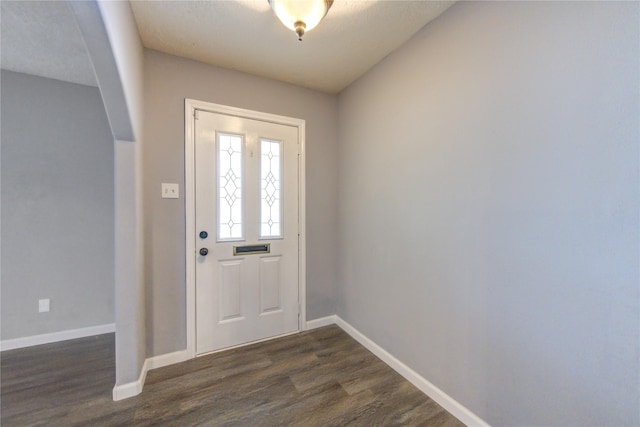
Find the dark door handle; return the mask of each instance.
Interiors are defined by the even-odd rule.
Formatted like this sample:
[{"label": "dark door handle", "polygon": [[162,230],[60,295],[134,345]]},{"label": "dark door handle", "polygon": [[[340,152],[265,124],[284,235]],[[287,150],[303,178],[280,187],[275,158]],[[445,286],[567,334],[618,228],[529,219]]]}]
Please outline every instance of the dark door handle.
[{"label": "dark door handle", "polygon": [[201,248],[199,252],[201,254],[199,255],[206,256],[208,253],[208,249],[206,248]]},{"label": "dark door handle", "polygon": [[202,231],[199,233],[199,237],[202,239],[206,239],[208,237],[208,233],[206,231]]}]

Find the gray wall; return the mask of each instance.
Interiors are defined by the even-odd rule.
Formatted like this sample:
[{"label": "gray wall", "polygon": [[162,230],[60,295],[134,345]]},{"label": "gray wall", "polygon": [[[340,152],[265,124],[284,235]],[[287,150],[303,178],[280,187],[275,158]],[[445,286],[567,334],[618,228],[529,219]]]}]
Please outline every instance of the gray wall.
[{"label": "gray wall", "polygon": [[340,262],[337,314],[492,425],[639,425],[639,415],[639,159],[639,3],[561,3],[478,2],[456,4],[339,96],[339,180]]},{"label": "gray wall", "polygon": [[[145,269],[147,293],[147,356],[158,355],[184,349],[186,345],[185,255],[184,144],[184,99],[188,98],[293,117],[306,119],[307,166],[307,319],[313,319],[335,313],[334,296],[337,279],[337,97],[278,82],[171,56],[153,51],[145,51],[145,134],[146,140],[144,164],[145,208]],[[162,182],[174,182],[180,184],[180,200],[160,199],[160,186]]]},{"label": "gray wall", "polygon": [[[114,323],[114,226],[113,141],[99,91],[95,88],[2,70],[1,78],[1,127],[2,269],[1,274],[2,340],[106,324]],[[42,298],[51,298],[51,312],[38,314],[38,300]]]}]

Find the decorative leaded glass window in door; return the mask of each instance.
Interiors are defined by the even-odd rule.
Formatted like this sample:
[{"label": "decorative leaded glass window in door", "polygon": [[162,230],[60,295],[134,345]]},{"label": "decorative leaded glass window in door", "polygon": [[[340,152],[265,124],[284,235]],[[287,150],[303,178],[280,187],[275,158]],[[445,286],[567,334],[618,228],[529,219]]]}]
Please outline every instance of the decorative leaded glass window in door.
[{"label": "decorative leaded glass window in door", "polygon": [[267,139],[260,139],[260,186],[261,190],[260,211],[260,238],[278,238],[282,237],[282,214],[281,193],[282,179],[281,181],[282,157],[281,142]]},{"label": "decorative leaded glass window in door", "polygon": [[243,238],[242,186],[243,182],[243,151],[244,141],[241,135],[217,133],[218,158],[218,240],[238,240]]}]

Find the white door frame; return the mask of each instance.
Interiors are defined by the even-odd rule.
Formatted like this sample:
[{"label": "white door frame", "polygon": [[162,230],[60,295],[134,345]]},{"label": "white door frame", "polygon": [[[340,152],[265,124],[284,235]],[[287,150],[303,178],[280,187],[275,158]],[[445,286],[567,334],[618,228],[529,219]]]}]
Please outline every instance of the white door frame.
[{"label": "white door frame", "polygon": [[298,189],[299,193],[298,204],[298,288],[299,310],[298,331],[306,329],[306,207],[305,140],[305,120],[276,115],[190,99],[185,99],[185,186],[186,240],[186,320],[187,353],[189,358],[196,358],[196,289],[195,274],[196,260],[195,217],[195,138],[194,119],[197,109],[215,113],[297,127],[298,131],[299,152],[298,157]]}]

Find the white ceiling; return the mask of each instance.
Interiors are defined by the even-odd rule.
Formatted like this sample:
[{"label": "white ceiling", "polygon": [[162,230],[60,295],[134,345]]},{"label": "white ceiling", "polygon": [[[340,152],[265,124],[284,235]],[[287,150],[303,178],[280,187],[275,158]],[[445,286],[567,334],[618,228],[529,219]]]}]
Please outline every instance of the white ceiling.
[{"label": "white ceiling", "polygon": [[[285,28],[273,14],[266,0],[204,1],[149,1],[133,0],[131,4],[143,45],[148,48],[211,64],[331,93],[338,93],[452,5],[454,1],[358,0],[336,0],[326,17],[317,27],[305,34],[303,42],[298,42],[295,33]],[[1,0],[0,62],[3,69],[95,86],[96,82],[91,64],[75,20],[66,1],[19,1]]]},{"label": "white ceiling", "polygon": [[296,34],[282,25],[272,12],[266,0],[206,1],[145,1],[135,0],[131,3],[142,41],[145,47],[211,64],[331,93],[338,93],[387,55],[406,41],[427,23],[438,16],[454,3],[450,1],[368,1],[335,0],[325,19],[315,28],[305,34],[302,42],[298,42]]},{"label": "white ceiling", "polygon": [[0,0],[0,64],[3,69],[87,85],[97,86],[93,68],[74,17],[66,1],[18,1]]}]

